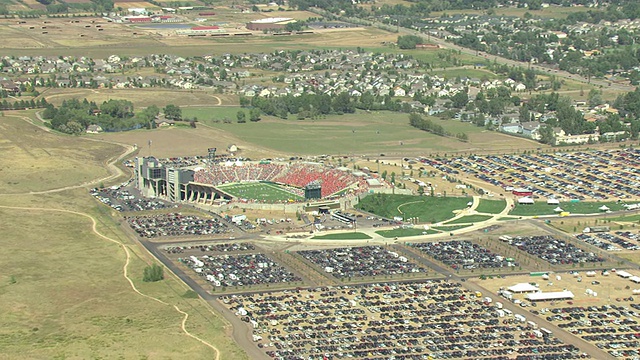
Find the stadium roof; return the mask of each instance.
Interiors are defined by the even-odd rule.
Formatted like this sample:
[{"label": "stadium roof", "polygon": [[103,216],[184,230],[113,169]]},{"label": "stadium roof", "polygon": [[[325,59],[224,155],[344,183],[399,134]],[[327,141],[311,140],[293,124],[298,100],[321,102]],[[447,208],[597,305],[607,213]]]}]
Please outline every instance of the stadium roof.
[{"label": "stadium roof", "polygon": [[560,291],[558,292],[549,292],[544,293],[542,292],[526,294],[525,298],[531,301],[550,300],[573,299],[575,295],[570,291]]}]

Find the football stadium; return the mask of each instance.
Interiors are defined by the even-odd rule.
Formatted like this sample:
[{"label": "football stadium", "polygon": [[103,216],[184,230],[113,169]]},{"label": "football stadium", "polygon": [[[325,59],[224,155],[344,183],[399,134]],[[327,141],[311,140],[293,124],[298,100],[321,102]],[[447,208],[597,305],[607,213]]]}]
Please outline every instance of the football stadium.
[{"label": "football stadium", "polygon": [[341,200],[347,200],[368,191],[371,179],[369,175],[361,172],[355,172],[345,167],[336,168],[326,166],[320,163],[299,161],[293,162],[260,161],[256,162],[233,159],[220,159],[200,157],[159,159],[152,157],[135,158],[135,179],[137,188],[147,197],[164,199],[174,202],[183,202],[206,205],[243,204],[259,204],[265,206],[272,204],[304,204],[308,206],[338,208]]}]

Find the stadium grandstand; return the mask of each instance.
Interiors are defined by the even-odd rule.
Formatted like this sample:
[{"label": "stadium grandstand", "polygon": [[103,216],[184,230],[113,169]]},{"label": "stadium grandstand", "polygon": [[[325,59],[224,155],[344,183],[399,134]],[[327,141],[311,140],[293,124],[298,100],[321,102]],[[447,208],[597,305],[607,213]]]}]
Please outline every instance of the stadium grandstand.
[{"label": "stadium grandstand", "polygon": [[[217,202],[232,202],[293,203],[308,200],[333,199],[350,194],[359,194],[368,191],[366,178],[354,175],[350,170],[326,167],[322,164],[307,162],[281,163],[268,161],[254,162],[227,159],[218,162],[208,161],[204,157],[161,159],[149,158],[136,158],[135,163],[136,184],[144,195],[150,197],[162,197],[174,202],[193,202],[213,205]],[[310,187],[317,191],[310,192]]]}]

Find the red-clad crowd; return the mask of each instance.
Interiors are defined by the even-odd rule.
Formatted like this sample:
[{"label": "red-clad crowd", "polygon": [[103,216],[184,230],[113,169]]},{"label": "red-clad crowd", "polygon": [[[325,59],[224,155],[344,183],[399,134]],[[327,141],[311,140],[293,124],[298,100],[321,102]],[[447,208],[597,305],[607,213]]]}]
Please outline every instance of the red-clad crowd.
[{"label": "red-clad crowd", "polygon": [[328,197],[356,183],[362,188],[366,188],[366,182],[354,176],[349,172],[335,169],[329,169],[310,164],[295,164],[291,165],[268,163],[253,164],[249,163],[230,163],[214,164],[196,172],[193,179],[200,183],[216,185],[231,183],[253,181],[271,181],[298,188],[302,188],[313,182],[318,182],[321,186],[321,197]]}]

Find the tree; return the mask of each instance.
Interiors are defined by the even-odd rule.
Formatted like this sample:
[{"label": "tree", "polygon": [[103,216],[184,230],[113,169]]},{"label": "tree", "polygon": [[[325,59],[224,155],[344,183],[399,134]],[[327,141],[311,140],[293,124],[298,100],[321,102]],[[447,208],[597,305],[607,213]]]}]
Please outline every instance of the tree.
[{"label": "tree", "polygon": [[164,277],[163,268],[159,265],[156,264],[152,264],[152,265],[145,267],[143,271],[143,281],[146,282],[156,282],[164,279]]},{"label": "tree", "polygon": [[164,114],[167,119],[176,120],[182,120],[182,111],[180,107],[172,104],[167,104],[163,109]]},{"label": "tree", "polygon": [[238,111],[236,116],[238,124],[239,123],[246,123],[246,115],[244,111],[240,110],[241,111]]},{"label": "tree", "polygon": [[454,95],[450,97],[452,104],[453,107],[459,109],[465,107],[469,100],[468,95],[465,91],[459,91]]},{"label": "tree", "polygon": [[258,108],[252,108],[250,111],[250,116],[249,114],[250,120],[250,121],[255,122],[260,121],[261,119],[261,110]]},{"label": "tree", "polygon": [[415,49],[417,44],[421,44],[425,42],[424,41],[421,37],[413,35],[407,35],[403,36],[398,36],[397,43],[399,48],[402,49]]},{"label": "tree", "polygon": [[555,137],[554,132],[552,127],[545,125],[540,127],[539,131],[540,137],[540,142],[547,144],[554,145],[555,143]]}]

